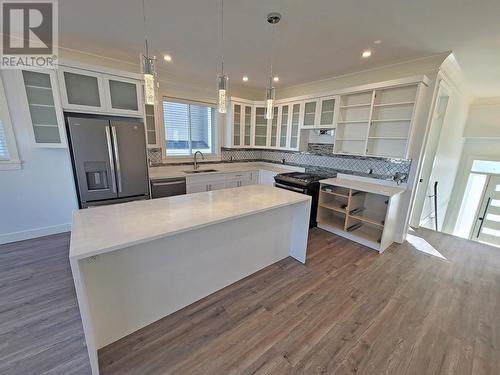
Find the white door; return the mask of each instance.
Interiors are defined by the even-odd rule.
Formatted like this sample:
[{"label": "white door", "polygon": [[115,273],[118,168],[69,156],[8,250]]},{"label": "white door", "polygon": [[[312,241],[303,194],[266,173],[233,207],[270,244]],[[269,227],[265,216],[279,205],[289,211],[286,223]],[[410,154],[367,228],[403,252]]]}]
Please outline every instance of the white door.
[{"label": "white door", "polygon": [[500,247],[500,176],[491,175],[489,179],[478,214],[478,215],[471,239],[480,242],[489,244],[495,246]]}]

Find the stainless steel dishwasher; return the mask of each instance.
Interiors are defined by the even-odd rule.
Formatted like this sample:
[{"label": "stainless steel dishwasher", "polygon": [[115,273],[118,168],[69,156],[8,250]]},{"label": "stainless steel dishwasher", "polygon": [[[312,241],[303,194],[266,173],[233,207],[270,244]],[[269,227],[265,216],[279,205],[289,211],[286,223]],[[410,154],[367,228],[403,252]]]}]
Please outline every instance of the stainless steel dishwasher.
[{"label": "stainless steel dishwasher", "polygon": [[186,178],[167,178],[165,179],[159,179],[151,180],[151,191],[152,199],[172,196],[186,194]]}]

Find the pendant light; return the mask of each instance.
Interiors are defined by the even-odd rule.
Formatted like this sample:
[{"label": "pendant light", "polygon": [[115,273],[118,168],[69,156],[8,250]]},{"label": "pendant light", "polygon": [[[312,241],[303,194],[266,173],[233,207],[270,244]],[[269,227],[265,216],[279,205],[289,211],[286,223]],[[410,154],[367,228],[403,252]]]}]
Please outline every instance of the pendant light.
[{"label": "pendant light", "polygon": [[271,24],[273,28],[272,33],[271,47],[270,56],[270,71],[269,84],[266,90],[266,111],[265,118],[271,121],[274,117],[274,110],[273,110],[275,99],[275,89],[273,86],[273,63],[274,41],[275,27],[277,23],[281,20],[281,14],[275,12],[271,12],[267,17],[267,22]]},{"label": "pendant light", "polygon": [[224,0],[221,0],[221,71],[217,78],[218,100],[217,104],[219,113],[227,113],[227,107],[228,85],[228,76],[224,74]]},{"label": "pendant light", "polygon": [[142,71],[144,82],[144,103],[147,105],[155,105],[156,97],[156,81],[156,74],[155,69],[156,57],[149,57],[149,51],[147,35],[146,20],[145,5],[144,0],[142,0],[143,21],[144,25],[145,49],[145,53],[141,56],[141,60]]}]

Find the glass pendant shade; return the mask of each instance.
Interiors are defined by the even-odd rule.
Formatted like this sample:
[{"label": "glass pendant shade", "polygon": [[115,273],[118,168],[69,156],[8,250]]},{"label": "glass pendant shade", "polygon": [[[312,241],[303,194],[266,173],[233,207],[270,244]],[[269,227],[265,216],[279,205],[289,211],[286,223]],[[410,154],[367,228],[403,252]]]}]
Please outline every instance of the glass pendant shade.
[{"label": "glass pendant shade", "polygon": [[266,94],[266,111],[265,118],[271,121],[274,117],[274,110],[273,110],[275,99],[275,87],[271,87],[267,89]]},{"label": "glass pendant shade", "polygon": [[217,82],[218,92],[218,101],[217,105],[219,114],[220,113],[227,113],[227,94],[228,96],[227,90],[228,76],[223,74],[218,76]]},{"label": "glass pendant shade", "polygon": [[156,76],[155,69],[154,65],[155,59],[143,55],[143,68],[144,90],[144,101],[146,105],[155,105],[156,97],[155,90],[156,92],[155,81]]}]

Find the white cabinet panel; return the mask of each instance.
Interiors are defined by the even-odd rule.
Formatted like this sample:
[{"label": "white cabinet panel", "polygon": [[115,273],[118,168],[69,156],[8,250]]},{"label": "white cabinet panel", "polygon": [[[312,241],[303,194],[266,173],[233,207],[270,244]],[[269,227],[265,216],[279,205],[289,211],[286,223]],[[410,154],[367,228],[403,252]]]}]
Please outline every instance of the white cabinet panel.
[{"label": "white cabinet panel", "polygon": [[69,67],[60,66],[58,70],[62,105],[64,109],[75,111],[90,113],[104,113],[142,117],[144,112],[142,94],[142,88],[141,81],[134,79],[101,73],[88,70]]},{"label": "white cabinet panel", "polygon": [[26,101],[27,107],[31,120],[32,139],[35,145],[40,147],[57,148],[66,147],[67,144],[65,134],[63,113],[62,113],[58,87],[57,82],[56,73],[51,70],[39,70],[33,71],[24,69],[21,73],[24,86],[24,92],[26,95]]},{"label": "white cabinet panel", "polygon": [[106,107],[107,111],[111,113],[136,116],[138,115],[142,115],[143,111],[142,89],[140,81],[112,75],[103,75],[103,80],[105,89]]},{"label": "white cabinet panel", "polygon": [[105,112],[106,108],[105,101],[105,95],[102,75],[96,72],[66,67],[59,67],[59,80],[61,91],[61,96],[63,108],[71,110],[84,111]]}]

